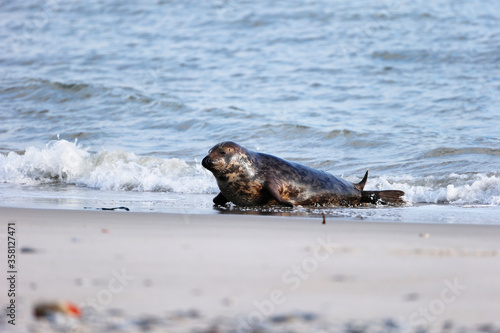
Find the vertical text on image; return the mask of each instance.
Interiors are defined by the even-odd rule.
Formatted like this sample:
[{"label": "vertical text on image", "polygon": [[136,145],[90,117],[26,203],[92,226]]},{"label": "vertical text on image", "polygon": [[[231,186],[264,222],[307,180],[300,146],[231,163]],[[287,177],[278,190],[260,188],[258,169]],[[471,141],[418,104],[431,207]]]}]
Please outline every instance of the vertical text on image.
[{"label": "vertical text on image", "polygon": [[7,318],[7,322],[12,325],[15,325],[16,315],[16,291],[17,279],[16,256],[16,223],[13,221],[9,221],[7,224],[7,274],[8,287],[7,294],[9,300],[6,313]]}]

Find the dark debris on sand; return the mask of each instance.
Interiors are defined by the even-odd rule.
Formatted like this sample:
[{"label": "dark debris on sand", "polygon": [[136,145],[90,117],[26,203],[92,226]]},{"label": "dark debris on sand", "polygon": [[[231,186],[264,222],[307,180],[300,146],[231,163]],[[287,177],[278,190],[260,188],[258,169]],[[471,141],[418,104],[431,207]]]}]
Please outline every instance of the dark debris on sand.
[{"label": "dark debris on sand", "polygon": [[249,322],[246,316],[207,318],[195,309],[168,313],[163,316],[157,316],[145,315],[137,317],[130,317],[121,311],[113,310],[99,314],[87,314],[78,320],[61,317],[32,321],[27,332],[41,333],[52,332],[77,332],[81,333],[118,332],[151,332],[234,333],[290,333],[294,332],[341,333],[482,333],[500,333],[500,327],[490,323],[486,323],[469,327],[457,324],[450,320],[445,321],[440,324],[429,324],[429,326],[413,326],[408,322],[391,318],[386,318],[370,321],[354,321],[334,322],[310,312],[297,312],[271,315],[258,322]]}]

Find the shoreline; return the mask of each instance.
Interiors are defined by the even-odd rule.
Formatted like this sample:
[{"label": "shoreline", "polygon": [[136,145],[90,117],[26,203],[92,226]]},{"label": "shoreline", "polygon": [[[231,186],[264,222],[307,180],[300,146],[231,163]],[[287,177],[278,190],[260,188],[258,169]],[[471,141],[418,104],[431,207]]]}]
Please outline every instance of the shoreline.
[{"label": "shoreline", "polygon": [[[42,301],[67,300],[79,305],[90,305],[105,317],[109,311],[118,310],[130,316],[163,316],[181,311],[193,311],[204,318],[238,318],[267,321],[279,314],[306,313],[330,323],[340,323],[352,320],[371,321],[389,318],[410,324],[424,323],[430,327],[441,326],[450,321],[464,326],[498,322],[498,309],[500,305],[500,244],[500,225],[428,224],[405,222],[376,222],[330,219],[323,226],[321,218],[284,217],[226,214],[208,215],[13,208],[0,207],[2,229],[9,222],[15,222],[19,244],[17,248],[19,269],[18,291],[19,324],[29,326],[34,320],[30,313],[35,303]],[[5,294],[0,300],[5,304],[7,300]]]},{"label": "shoreline", "polygon": [[249,208],[232,207],[224,211],[214,209],[212,200],[216,194],[198,193],[144,192],[128,191],[99,190],[83,187],[73,186],[45,185],[40,187],[20,186],[9,184],[0,184],[0,190],[3,194],[0,207],[15,208],[82,210],[86,207],[93,209],[125,206],[129,208],[130,212],[179,213],[210,215],[248,215],[253,214],[261,216],[273,215],[306,218],[310,217],[321,218],[323,212],[330,219],[350,220],[354,221],[399,222],[403,223],[412,222],[430,224],[438,223],[449,224],[499,225],[500,206],[470,205],[459,205],[443,203],[409,203],[403,206],[379,206],[371,205],[364,207],[325,207],[321,208],[307,207],[282,208],[278,207],[266,208]]}]

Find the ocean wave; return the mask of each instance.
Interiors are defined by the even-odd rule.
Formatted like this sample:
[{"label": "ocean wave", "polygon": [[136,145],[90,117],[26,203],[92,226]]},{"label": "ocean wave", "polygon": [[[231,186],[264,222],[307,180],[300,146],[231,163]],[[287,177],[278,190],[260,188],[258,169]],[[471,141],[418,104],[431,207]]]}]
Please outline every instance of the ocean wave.
[{"label": "ocean wave", "polygon": [[31,147],[25,150],[23,154],[12,152],[6,155],[0,155],[0,182],[33,185],[53,183],[69,184],[107,190],[146,191],[157,191],[183,193],[214,193],[216,189],[215,181],[210,173],[204,169],[199,163],[193,164],[175,158],[169,159],[141,156],[121,151],[103,151],[93,154],[76,142],[70,142],[63,139],[51,142],[42,149]]},{"label": "ocean wave", "polygon": [[366,189],[394,189],[403,190],[406,194],[404,198],[410,204],[426,203],[441,204],[468,205],[489,205],[493,206],[500,205],[500,175],[496,174],[487,175],[479,173],[475,174],[453,174],[442,176],[412,177],[408,175],[396,177],[381,177],[370,179],[370,188],[367,185]]},{"label": "ocean wave", "polygon": [[[188,193],[218,193],[217,185],[212,175],[197,162],[188,162],[177,158],[165,159],[149,156],[139,156],[132,153],[120,151],[104,151],[92,153],[76,141],[57,140],[52,141],[43,148],[29,147],[22,153],[11,152],[6,155],[0,154],[0,182],[7,183],[35,185],[44,184],[65,184],[107,190]],[[500,205],[500,175],[475,173],[463,174],[452,173],[448,175],[416,177],[410,175],[370,177],[366,190],[383,190],[396,189],[406,191],[405,199],[409,205],[423,203],[469,205]]]}]

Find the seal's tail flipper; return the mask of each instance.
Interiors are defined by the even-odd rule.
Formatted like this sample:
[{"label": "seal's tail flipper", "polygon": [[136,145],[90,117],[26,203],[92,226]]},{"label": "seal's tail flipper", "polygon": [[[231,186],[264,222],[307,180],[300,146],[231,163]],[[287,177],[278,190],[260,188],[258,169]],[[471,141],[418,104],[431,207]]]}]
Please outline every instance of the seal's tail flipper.
[{"label": "seal's tail flipper", "polygon": [[405,194],[405,192],[397,190],[386,190],[384,191],[362,191],[361,194],[362,195],[361,200],[362,203],[385,204],[402,204],[406,202],[402,198]]},{"label": "seal's tail flipper", "polygon": [[356,189],[360,191],[364,191],[363,190],[367,181],[368,175],[368,170],[367,170],[364,177],[363,178],[360,183],[354,184],[353,184]]}]

